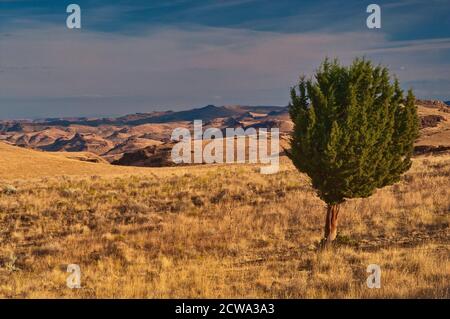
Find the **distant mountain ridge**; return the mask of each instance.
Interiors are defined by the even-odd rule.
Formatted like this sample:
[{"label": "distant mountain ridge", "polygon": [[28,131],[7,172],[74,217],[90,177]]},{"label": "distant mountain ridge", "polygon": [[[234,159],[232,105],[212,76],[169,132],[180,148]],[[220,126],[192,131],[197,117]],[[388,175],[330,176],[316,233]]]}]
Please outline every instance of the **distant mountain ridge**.
[{"label": "distant mountain ridge", "polygon": [[[288,138],[293,126],[287,107],[275,106],[256,106],[230,105],[222,106],[208,105],[203,107],[189,110],[177,111],[159,111],[130,114],[114,118],[91,118],[83,117],[61,118],[49,118],[38,120],[24,120],[0,121],[0,141],[27,148],[50,152],[87,152],[92,153],[111,163],[122,165],[155,166],[167,166],[169,151],[173,144],[171,137],[176,128],[184,128],[192,132],[194,120],[203,120],[203,129],[218,128],[224,135],[228,128],[257,129],[265,129],[278,128],[282,138]],[[450,106],[439,100],[417,100],[422,129],[422,136],[417,145],[424,146],[424,150],[428,152],[430,147],[445,146],[450,146],[449,134],[450,130]]]},{"label": "distant mountain ridge", "polygon": [[165,123],[183,121],[189,121],[198,120],[209,121],[217,118],[241,116],[247,113],[266,113],[280,114],[287,111],[287,107],[277,106],[246,106],[238,105],[222,106],[208,105],[204,107],[181,111],[157,111],[146,113],[140,113],[130,114],[115,118],[92,118],[82,117],[60,118],[47,118],[36,120],[4,121],[0,120],[0,131],[8,130],[9,131],[21,131],[24,125],[34,126],[38,125],[67,127],[71,125],[83,125],[95,127],[102,125],[138,125],[152,123]]},{"label": "distant mountain ridge", "polygon": [[[203,128],[214,127],[223,130],[230,127],[239,128],[245,128],[280,127],[280,131],[288,132],[291,126],[284,124],[290,121],[286,107],[272,106],[248,106],[236,105],[222,106],[208,105],[204,107],[181,111],[162,111],[130,114],[115,118],[89,118],[85,117],[57,118],[49,118],[37,120],[0,121],[0,140],[18,146],[52,152],[90,152],[103,157],[107,161],[113,162],[118,160],[126,153],[137,151],[149,147],[153,147],[153,151],[145,154],[161,153],[165,146],[161,145],[170,142],[172,132],[177,128],[186,128],[192,131],[194,120],[203,120]],[[167,162],[160,159],[157,163]]]}]

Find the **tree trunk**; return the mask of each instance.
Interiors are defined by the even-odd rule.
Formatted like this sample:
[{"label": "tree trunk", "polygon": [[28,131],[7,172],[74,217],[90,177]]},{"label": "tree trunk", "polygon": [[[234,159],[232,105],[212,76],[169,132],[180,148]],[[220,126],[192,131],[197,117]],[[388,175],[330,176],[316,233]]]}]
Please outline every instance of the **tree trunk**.
[{"label": "tree trunk", "polygon": [[330,246],[333,241],[335,240],[337,233],[337,225],[338,217],[340,209],[340,204],[334,204],[332,205],[327,205],[327,212],[325,224],[325,246]]}]

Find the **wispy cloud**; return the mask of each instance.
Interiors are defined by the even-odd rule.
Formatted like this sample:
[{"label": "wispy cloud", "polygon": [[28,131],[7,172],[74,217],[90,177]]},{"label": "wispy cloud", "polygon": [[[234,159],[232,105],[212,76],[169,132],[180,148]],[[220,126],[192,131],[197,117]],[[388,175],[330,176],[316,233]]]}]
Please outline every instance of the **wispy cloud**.
[{"label": "wispy cloud", "polygon": [[[236,103],[285,105],[288,101],[288,89],[296,81],[300,73],[311,74],[325,56],[338,57],[346,64],[354,57],[365,55],[377,62],[389,65],[404,83],[411,84],[445,78],[450,71],[447,57],[450,49],[448,39],[424,41],[391,42],[380,32],[348,32],[337,34],[315,32],[299,34],[290,34],[221,28],[194,27],[182,29],[176,27],[153,29],[136,36],[98,32],[73,31],[53,26],[25,30],[18,30],[5,37],[0,36],[2,48],[0,63],[0,96],[7,98],[9,105],[19,104],[26,99],[35,99],[34,112],[54,112],[58,115],[75,115],[76,107],[64,109],[64,98],[71,98],[70,106],[76,105],[75,97],[80,97],[79,103],[87,101],[81,97],[99,97],[88,101],[94,105],[83,112],[95,110],[96,114],[124,113],[130,111],[145,111],[157,106],[175,108],[215,103]],[[449,82],[433,91],[433,96],[444,97],[450,91]],[[101,97],[119,97],[116,102],[100,103]],[[59,109],[50,107],[52,98],[58,100]],[[3,106],[0,110],[0,118],[6,107],[11,106]]]},{"label": "wispy cloud", "polygon": [[69,31],[65,26],[65,3],[47,0],[39,1],[0,1],[0,117],[18,112],[40,115],[116,114],[154,109],[191,107],[209,103],[286,104],[289,97],[289,87],[294,84],[300,73],[310,75],[325,56],[337,57],[346,64],[356,56],[367,56],[375,62],[388,65],[406,87],[412,86],[421,97],[444,98],[449,100],[450,84],[450,27],[446,10],[450,8],[448,1],[432,0],[427,4],[418,1],[382,0],[382,30],[368,30],[365,25],[367,3],[359,1],[291,1],[253,0],[203,1],[178,0],[174,1],[105,1],[81,0],[83,29]]}]

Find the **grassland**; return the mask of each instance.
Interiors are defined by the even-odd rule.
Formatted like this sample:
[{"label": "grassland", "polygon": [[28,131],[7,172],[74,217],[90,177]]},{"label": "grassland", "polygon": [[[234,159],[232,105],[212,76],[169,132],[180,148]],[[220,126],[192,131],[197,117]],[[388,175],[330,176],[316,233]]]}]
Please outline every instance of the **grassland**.
[{"label": "grassland", "polygon": [[[412,168],[398,184],[379,190],[369,199],[354,199],[344,204],[337,247],[330,251],[317,250],[322,234],[325,207],[310,187],[307,177],[297,172],[284,157],[280,172],[273,175],[261,175],[257,165],[204,165],[193,167],[153,169],[112,167],[102,163],[86,163],[56,155],[19,149],[3,145],[0,154],[0,298],[127,298],[237,297],[278,298],[450,298],[449,228],[450,216],[450,155],[416,158]],[[373,263],[380,265],[382,272],[382,288],[370,289],[366,287],[367,266]],[[81,289],[66,288],[67,265],[75,263],[81,266]]]}]

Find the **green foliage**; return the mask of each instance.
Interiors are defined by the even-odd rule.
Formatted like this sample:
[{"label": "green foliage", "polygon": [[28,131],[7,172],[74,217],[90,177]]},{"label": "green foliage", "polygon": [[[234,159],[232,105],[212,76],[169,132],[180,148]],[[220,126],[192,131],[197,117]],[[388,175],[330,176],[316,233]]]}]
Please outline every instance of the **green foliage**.
[{"label": "green foliage", "polygon": [[397,79],[391,81],[388,69],[380,66],[374,67],[370,61],[363,59],[357,59],[348,67],[340,65],[336,60],[331,62],[327,58],[317,71],[314,79],[307,80],[301,76],[298,86],[291,89],[290,116],[294,123],[294,128],[291,140],[291,159],[296,167],[311,178],[313,187],[317,190],[320,197],[328,204],[339,204],[347,198],[368,197],[377,189],[397,182],[402,174],[410,168],[414,142],[418,135],[418,118],[414,95],[410,89],[405,99]]}]

